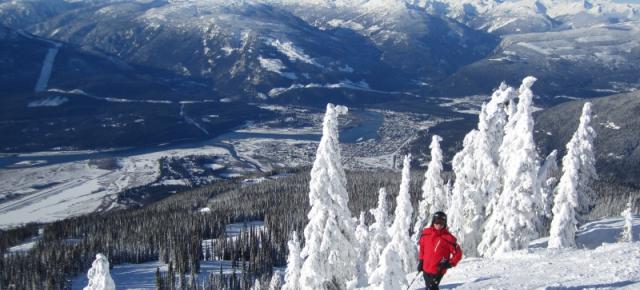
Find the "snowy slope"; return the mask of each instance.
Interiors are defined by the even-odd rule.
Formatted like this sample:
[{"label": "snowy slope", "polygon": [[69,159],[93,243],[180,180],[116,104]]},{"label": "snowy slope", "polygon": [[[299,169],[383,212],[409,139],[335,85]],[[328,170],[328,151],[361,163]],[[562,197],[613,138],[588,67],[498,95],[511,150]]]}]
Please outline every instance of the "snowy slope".
[{"label": "snowy slope", "polygon": [[[640,289],[640,242],[628,243],[615,243],[623,227],[623,219],[615,217],[596,221],[583,225],[578,234],[578,244],[581,249],[565,250],[546,250],[546,238],[533,241],[527,250],[518,251],[493,258],[464,258],[457,267],[450,269],[441,284],[441,289],[581,289],[589,288],[606,289]],[[410,289],[425,289],[420,276]],[[636,215],[634,231],[640,230],[640,221]],[[416,274],[415,272],[408,276],[409,282]]]},{"label": "snowy slope", "polygon": [[586,27],[603,24],[640,20],[640,3],[623,3],[607,0],[592,0],[588,1],[566,0],[517,0],[509,1],[487,0],[438,0],[426,1],[412,0],[415,4],[426,9],[429,13],[453,18],[474,28],[500,34],[505,34],[538,32]]},{"label": "snowy slope", "polygon": [[534,75],[540,80],[535,85],[536,94],[551,96],[559,95],[578,96],[595,96],[630,91],[640,86],[637,72],[640,66],[637,60],[640,59],[640,20],[621,23],[593,26],[591,27],[549,32],[514,34],[503,36],[501,43],[490,56],[461,69],[443,83],[442,91],[451,95],[478,93],[482,91],[491,91],[491,87],[500,82],[517,83],[523,76]]}]

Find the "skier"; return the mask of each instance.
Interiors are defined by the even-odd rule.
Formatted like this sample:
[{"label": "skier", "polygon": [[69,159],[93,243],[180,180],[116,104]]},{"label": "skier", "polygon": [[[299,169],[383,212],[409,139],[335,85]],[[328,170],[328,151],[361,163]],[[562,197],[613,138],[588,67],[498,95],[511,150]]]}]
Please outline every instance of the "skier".
[{"label": "skier", "polygon": [[431,226],[424,229],[419,241],[418,271],[422,271],[426,286],[426,290],[438,290],[440,281],[448,269],[457,265],[462,257],[462,251],[455,238],[447,229],[447,215],[443,212],[438,210],[432,217]]}]

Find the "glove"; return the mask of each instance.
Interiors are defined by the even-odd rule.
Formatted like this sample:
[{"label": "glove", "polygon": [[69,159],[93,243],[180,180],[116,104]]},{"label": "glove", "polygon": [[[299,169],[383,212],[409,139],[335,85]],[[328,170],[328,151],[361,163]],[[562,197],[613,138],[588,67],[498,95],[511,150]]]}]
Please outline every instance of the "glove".
[{"label": "glove", "polygon": [[417,269],[418,272],[422,272],[423,270],[423,263],[421,259],[418,264]]},{"label": "glove", "polygon": [[439,263],[439,267],[442,269],[448,269],[452,267],[452,266],[448,260],[444,260]]}]

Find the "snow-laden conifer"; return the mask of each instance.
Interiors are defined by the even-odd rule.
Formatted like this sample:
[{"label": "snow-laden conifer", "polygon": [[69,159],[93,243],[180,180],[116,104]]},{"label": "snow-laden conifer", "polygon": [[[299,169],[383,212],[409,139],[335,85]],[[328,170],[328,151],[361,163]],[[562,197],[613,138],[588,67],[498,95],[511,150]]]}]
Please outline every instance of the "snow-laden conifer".
[{"label": "snow-laden conifer", "polygon": [[262,290],[261,284],[259,280],[259,279],[256,278],[254,281],[254,283],[252,287],[251,286],[251,290]]},{"label": "snow-laden conifer", "polygon": [[110,275],[109,264],[107,257],[100,253],[96,255],[96,258],[92,264],[92,266],[89,270],[87,276],[89,281],[87,286],[82,290],[115,290],[115,285],[114,281]]},{"label": "snow-laden conifer", "polygon": [[579,125],[576,131],[567,145],[567,156],[570,147],[573,148],[573,154],[577,156],[579,163],[577,181],[576,185],[578,194],[578,221],[584,220],[584,216],[588,213],[593,206],[595,201],[594,191],[592,188],[593,181],[598,178],[595,167],[595,160],[593,148],[594,139],[596,138],[596,132],[591,126],[591,119],[592,105],[590,102],[586,102],[583,107]]},{"label": "snow-laden conifer", "polygon": [[287,266],[285,272],[284,283],[282,287],[283,290],[293,290],[300,289],[300,283],[299,283],[301,267],[303,262],[301,256],[300,242],[298,238],[298,234],[294,231],[288,243],[288,249]]},{"label": "snow-laden conifer", "polygon": [[282,279],[280,274],[275,272],[274,272],[272,276],[271,280],[269,284],[269,290],[281,290],[282,288]]},{"label": "snow-laden conifer", "polygon": [[355,234],[358,245],[357,252],[358,258],[356,264],[356,277],[355,282],[353,286],[358,287],[363,287],[367,285],[368,278],[367,273],[366,267],[366,263],[368,255],[370,240],[370,235],[368,227],[365,222],[365,213],[361,212],[358,220],[358,224],[356,228]]},{"label": "snow-laden conifer", "polygon": [[429,147],[431,150],[431,160],[425,173],[425,179],[422,188],[422,196],[418,208],[418,213],[414,227],[414,233],[413,240],[417,241],[423,229],[427,224],[430,219],[430,215],[438,211],[446,211],[447,203],[447,198],[444,181],[441,175],[443,168],[442,162],[443,160],[443,154],[440,145],[442,138],[435,134]]},{"label": "snow-laden conifer", "polygon": [[554,198],[553,213],[553,218],[550,229],[549,248],[567,248],[576,246],[575,237],[580,209],[587,210],[587,207],[583,207],[583,203],[591,203],[589,196],[586,195],[592,190],[589,186],[592,179],[596,176],[593,161],[592,143],[595,134],[590,126],[591,103],[588,102],[584,105],[578,128],[566,146],[566,154],[562,160],[562,174],[556,190],[556,197]]},{"label": "snow-laden conifer", "polygon": [[388,197],[385,188],[380,188],[379,191],[377,208],[370,211],[374,218],[374,223],[370,225],[369,230],[371,238],[366,266],[367,274],[370,276],[378,265],[379,259],[384,249],[388,244],[390,240],[390,237],[388,233],[389,228],[388,205],[386,198]]},{"label": "snow-laden conifer", "polygon": [[553,150],[546,158],[538,173],[538,180],[539,184],[537,188],[539,189],[540,193],[539,195],[541,199],[540,203],[539,214],[542,219],[542,228],[538,231],[543,235],[548,231],[552,217],[552,210],[554,195],[554,191],[558,182],[559,169],[557,165],[557,150]]},{"label": "snow-laden conifer", "polygon": [[403,264],[403,268],[406,273],[413,271],[417,264],[417,246],[415,242],[411,240],[410,232],[413,209],[410,199],[409,186],[410,188],[410,164],[411,156],[407,155],[404,159],[402,173],[402,178],[398,195],[396,199],[396,207],[394,213],[394,220],[389,230],[389,235],[391,236],[392,242],[397,247],[393,249],[398,253]]},{"label": "snow-laden conifer", "polygon": [[[579,166],[579,160],[573,155],[567,155],[563,160],[563,174],[558,185],[556,194],[554,199],[553,212],[553,217],[550,228],[550,234],[548,244],[548,248],[572,248],[576,246],[575,236],[577,229],[576,209],[578,206],[577,177],[578,172],[576,170]],[[571,156],[571,158],[566,157]]]},{"label": "snow-laden conifer", "polygon": [[540,220],[536,213],[539,201],[537,187],[538,158],[533,137],[532,99],[533,95],[531,88],[536,79],[532,77],[526,77],[519,89],[517,111],[511,117],[506,127],[502,145],[499,150],[501,171],[503,178],[501,194],[495,200],[494,209],[486,222],[482,240],[478,248],[479,254],[483,256],[490,256],[494,254],[525,248],[531,239],[538,237],[538,231]]},{"label": "snow-laden conifer", "polygon": [[620,240],[624,242],[634,242],[633,223],[633,204],[631,196],[627,204],[627,207],[621,214],[624,220],[624,229],[622,233],[621,234]]},{"label": "snow-laden conifer", "polygon": [[346,189],[346,177],[341,162],[341,157],[338,139],[338,116],[347,113],[347,107],[328,104],[323,123],[323,135],[320,141],[311,173],[309,200],[311,208],[308,214],[309,221],[304,230],[305,244],[302,254],[304,260],[300,275],[300,285],[302,289],[334,289],[344,288],[347,282],[355,276],[355,266],[357,255],[355,250],[357,243],[354,236],[355,229],[348,206],[348,195]]},{"label": "snow-laden conifer", "polygon": [[388,244],[383,251],[378,265],[369,278],[369,283],[370,287],[366,289],[375,290],[391,290],[406,289],[406,276],[407,272],[403,268],[403,263],[399,253],[395,250],[399,246],[396,239],[392,243]]},{"label": "snow-laden conifer", "polygon": [[514,95],[514,89],[502,83],[492,95],[489,103],[482,105],[477,129],[472,131],[465,136],[463,143],[463,149],[455,155],[452,164],[456,178],[453,186],[451,200],[448,213],[450,230],[456,234],[466,256],[477,256],[477,247],[482,237],[485,219],[490,210],[489,201],[496,199],[495,195],[499,192],[501,185],[498,150],[504,136],[504,128],[507,121],[507,107]]}]

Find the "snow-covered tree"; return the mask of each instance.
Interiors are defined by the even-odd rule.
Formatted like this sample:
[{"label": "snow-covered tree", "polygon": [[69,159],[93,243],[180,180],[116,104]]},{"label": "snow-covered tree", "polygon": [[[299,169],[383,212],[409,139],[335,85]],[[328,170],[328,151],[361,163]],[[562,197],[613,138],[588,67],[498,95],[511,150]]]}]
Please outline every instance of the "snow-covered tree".
[{"label": "snow-covered tree", "polygon": [[323,135],[320,141],[311,173],[309,199],[311,208],[308,214],[309,221],[304,230],[305,244],[302,253],[304,260],[300,275],[300,285],[302,289],[334,289],[344,288],[347,282],[354,277],[357,254],[355,249],[357,244],[354,235],[355,229],[348,206],[348,195],[346,189],[346,177],[341,162],[341,157],[338,139],[338,116],[347,113],[347,107],[328,104],[323,123]]},{"label": "snow-covered tree", "polygon": [[591,126],[591,119],[592,105],[590,102],[586,102],[583,107],[579,125],[576,131],[567,145],[567,154],[571,147],[572,153],[578,158],[579,162],[577,169],[578,173],[576,187],[578,194],[578,221],[584,220],[584,215],[588,214],[595,202],[594,190],[592,188],[593,181],[598,178],[595,167],[595,160],[593,148],[594,139],[596,138],[596,132]]},{"label": "snow-covered tree", "polygon": [[282,279],[280,274],[275,272],[274,272],[272,276],[271,280],[269,284],[269,290],[281,290],[282,288]]},{"label": "snow-covered tree", "polygon": [[355,234],[358,244],[357,253],[358,257],[356,265],[356,278],[353,284],[354,287],[362,287],[367,285],[368,275],[367,277],[366,263],[368,255],[370,240],[370,236],[368,227],[365,222],[365,213],[361,212],[358,220],[358,224],[356,228]]},{"label": "snow-covered tree", "polygon": [[283,290],[295,290],[300,289],[300,285],[299,280],[300,276],[300,272],[302,265],[301,251],[300,246],[300,242],[298,238],[298,234],[294,231],[288,243],[288,249],[287,266],[285,271],[284,284],[282,287]]},{"label": "snow-covered tree", "polygon": [[115,290],[115,285],[114,281],[110,275],[109,264],[107,257],[100,253],[96,255],[96,258],[92,264],[92,266],[89,270],[87,276],[89,281],[87,286],[82,290]]},{"label": "snow-covered tree", "polygon": [[478,128],[472,131],[465,136],[463,143],[463,149],[455,155],[452,164],[456,178],[453,186],[450,205],[448,211],[450,230],[456,234],[466,256],[477,256],[477,247],[480,242],[483,232],[483,226],[486,217],[490,212],[489,200],[496,199],[495,195],[500,189],[501,185],[498,150],[504,136],[504,130],[508,114],[506,108],[515,94],[514,89],[503,84],[492,94],[491,99],[488,104],[483,104],[479,117]]},{"label": "snow-covered tree", "polygon": [[621,214],[624,219],[624,229],[622,233],[621,234],[620,240],[624,242],[634,242],[633,223],[633,204],[631,196],[627,204],[627,207]]},{"label": "snow-covered tree", "polygon": [[443,168],[442,162],[443,160],[443,154],[440,145],[442,138],[435,134],[429,147],[431,150],[431,160],[425,173],[425,179],[422,188],[422,196],[418,208],[418,213],[414,227],[414,233],[413,240],[417,241],[423,229],[427,224],[430,219],[430,215],[438,211],[445,211],[447,207],[447,198],[444,181],[441,175]]},{"label": "snow-covered tree", "polygon": [[577,169],[579,162],[572,154],[573,158],[563,158],[563,174],[558,185],[553,207],[553,218],[551,224],[548,244],[548,248],[571,248],[576,246],[575,236],[577,229],[576,208],[578,207],[577,176]]},{"label": "snow-covered tree", "polygon": [[381,255],[378,265],[369,278],[369,283],[370,287],[367,289],[376,290],[391,290],[406,289],[406,276],[407,272],[403,268],[403,263],[399,254],[396,250],[397,244],[392,242],[392,243],[386,246]]},{"label": "snow-covered tree", "polygon": [[554,198],[553,213],[553,219],[551,223],[549,243],[548,248],[564,248],[576,246],[575,237],[580,209],[587,210],[587,208],[583,207],[583,203],[590,203],[590,197],[586,195],[591,191],[589,186],[592,179],[596,176],[594,167],[593,158],[592,144],[595,134],[590,126],[591,103],[587,102],[583,108],[582,114],[578,128],[566,146],[566,154],[562,160],[562,175],[556,189],[556,197]]},{"label": "snow-covered tree", "polygon": [[389,228],[388,205],[386,198],[388,197],[385,188],[379,188],[378,204],[376,209],[370,210],[374,218],[374,223],[370,225],[369,230],[371,238],[366,266],[367,274],[370,276],[378,265],[379,259],[384,249],[388,244],[390,240],[390,237],[388,233]]},{"label": "snow-covered tree", "polygon": [[542,228],[538,231],[542,234],[547,232],[552,216],[552,210],[554,194],[554,190],[558,182],[559,169],[557,165],[557,150],[553,150],[546,158],[538,173],[538,180],[539,184],[537,188],[539,189],[540,193],[539,195],[541,199],[540,203],[539,214],[542,219]]},{"label": "snow-covered tree", "polygon": [[538,237],[537,229],[539,228],[540,220],[536,212],[539,202],[537,187],[538,157],[533,139],[533,133],[532,102],[533,94],[530,88],[536,80],[534,77],[525,77],[519,91],[517,110],[511,117],[505,129],[505,134],[502,144],[499,149],[501,173],[503,177],[501,194],[495,198],[494,209],[485,224],[482,240],[478,248],[479,255],[490,256],[496,253],[506,252],[526,247],[531,239]]},{"label": "snow-covered tree", "polygon": [[256,278],[254,281],[254,283],[252,287],[251,286],[251,290],[262,290],[261,284],[259,280],[259,279]]},{"label": "snow-covered tree", "polygon": [[410,199],[409,186],[410,188],[410,166],[411,156],[407,155],[404,159],[402,173],[402,178],[398,195],[396,199],[396,207],[394,213],[394,220],[389,230],[389,234],[392,240],[392,243],[396,245],[394,249],[398,254],[403,264],[403,268],[406,273],[413,271],[417,264],[417,246],[415,242],[411,240],[410,232],[413,209]]}]

